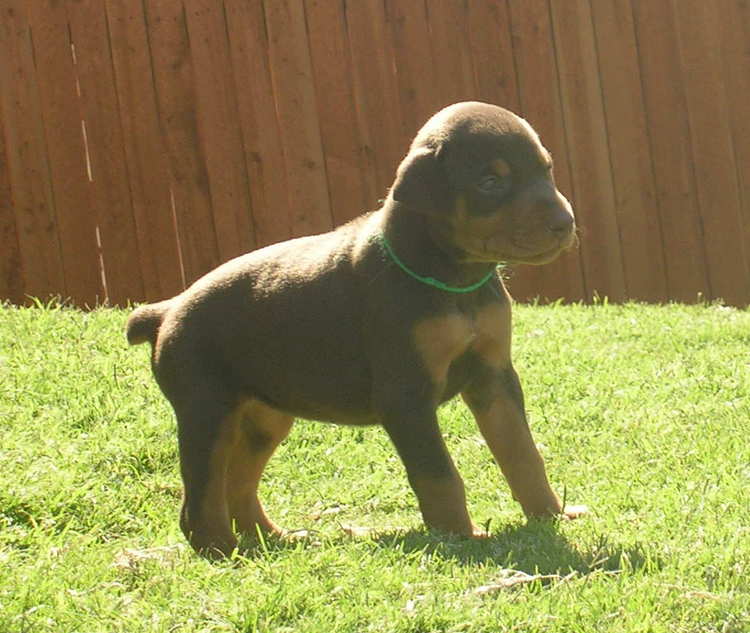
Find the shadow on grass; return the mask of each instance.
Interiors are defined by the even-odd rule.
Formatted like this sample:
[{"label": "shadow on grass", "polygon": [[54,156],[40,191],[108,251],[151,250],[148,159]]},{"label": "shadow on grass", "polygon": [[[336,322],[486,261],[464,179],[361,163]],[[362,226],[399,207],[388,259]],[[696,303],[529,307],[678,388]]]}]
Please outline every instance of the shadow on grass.
[{"label": "shadow on grass", "polygon": [[606,537],[600,536],[596,542],[589,544],[571,543],[561,531],[557,522],[531,521],[527,523],[508,526],[484,539],[467,539],[421,530],[386,533],[373,537],[372,542],[378,547],[399,549],[406,553],[422,552],[426,555],[456,561],[463,565],[479,565],[490,564],[531,574],[566,574],[574,571],[583,575],[596,571],[615,572],[643,569],[659,569],[662,565],[660,560],[639,544],[628,546],[609,543]]},{"label": "shadow on grass", "polygon": [[[395,550],[408,555],[418,553],[438,559],[455,561],[462,565],[473,566],[487,564],[532,574],[568,574],[572,572],[583,575],[599,571],[608,573],[631,572],[636,570],[655,571],[664,565],[659,557],[640,543],[626,545],[610,543],[606,536],[600,535],[591,543],[572,543],[562,531],[558,522],[542,521],[530,521],[523,524],[510,525],[484,539],[471,539],[423,529],[399,530],[371,533],[366,536],[339,535],[332,542],[347,541],[370,544],[375,550]],[[319,548],[321,543],[314,532],[305,538],[294,540],[271,538],[260,544],[256,542],[244,549],[242,556],[245,560],[271,553],[294,549]]]}]

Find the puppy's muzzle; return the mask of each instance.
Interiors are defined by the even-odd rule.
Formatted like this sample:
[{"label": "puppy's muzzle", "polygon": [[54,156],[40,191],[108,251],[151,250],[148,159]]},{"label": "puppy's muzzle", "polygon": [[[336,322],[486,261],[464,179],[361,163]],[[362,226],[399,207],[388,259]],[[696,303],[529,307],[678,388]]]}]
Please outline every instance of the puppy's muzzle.
[{"label": "puppy's muzzle", "polygon": [[535,243],[538,249],[546,251],[562,250],[569,247],[575,239],[575,220],[572,208],[569,202],[552,183],[547,182],[533,187],[531,191],[529,200],[533,219],[530,224],[535,227],[536,238],[529,236],[531,242],[526,246],[532,248]]},{"label": "puppy's muzzle", "polygon": [[546,221],[547,225],[547,230],[558,242],[562,250],[572,245],[575,239],[575,232],[576,228],[574,215],[569,201],[557,190],[555,190],[555,195]]}]

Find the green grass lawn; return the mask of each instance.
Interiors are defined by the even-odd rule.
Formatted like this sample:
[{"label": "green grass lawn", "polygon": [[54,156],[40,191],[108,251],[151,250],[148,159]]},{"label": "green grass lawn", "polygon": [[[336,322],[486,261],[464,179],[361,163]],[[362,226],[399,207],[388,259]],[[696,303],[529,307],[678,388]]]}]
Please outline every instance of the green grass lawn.
[{"label": "green grass lawn", "polygon": [[[442,429],[466,484],[472,516],[492,532],[484,543],[425,533],[401,465],[382,431],[299,422],[268,467],[261,492],[270,515],[284,527],[311,530],[311,538],[291,544],[268,543],[246,560],[211,564],[195,556],[185,545],[176,520],[181,496],[173,415],[150,376],[147,346],[127,349],[122,333],[125,311],[105,310],[84,313],[59,307],[0,310],[0,633],[242,631],[361,632],[695,632],[740,633],[750,629],[750,312],[715,306],[596,306],[516,307],[514,349],[517,368],[525,388],[530,420],[556,489],[571,503],[588,503],[592,513],[580,521],[526,524],[462,403],[453,401],[441,410]],[[377,527],[378,532],[366,537],[349,537],[341,528],[348,525]]]}]

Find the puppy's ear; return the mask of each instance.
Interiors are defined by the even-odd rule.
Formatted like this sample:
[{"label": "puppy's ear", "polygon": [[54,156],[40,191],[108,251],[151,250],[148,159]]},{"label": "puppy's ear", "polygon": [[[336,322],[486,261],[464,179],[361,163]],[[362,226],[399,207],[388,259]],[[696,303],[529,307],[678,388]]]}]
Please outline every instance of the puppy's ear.
[{"label": "puppy's ear", "polygon": [[391,193],[393,199],[416,211],[426,213],[436,213],[449,202],[449,186],[445,177],[440,148],[424,147],[410,152],[399,165]]}]

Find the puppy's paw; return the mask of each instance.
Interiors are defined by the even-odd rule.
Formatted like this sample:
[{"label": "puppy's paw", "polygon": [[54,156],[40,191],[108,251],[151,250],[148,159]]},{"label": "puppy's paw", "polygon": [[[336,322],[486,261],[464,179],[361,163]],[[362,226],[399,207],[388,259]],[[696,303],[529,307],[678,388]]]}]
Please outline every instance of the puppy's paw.
[{"label": "puppy's paw", "polygon": [[313,535],[313,532],[305,529],[299,529],[297,530],[284,530],[280,532],[277,536],[277,538],[290,542],[302,541],[310,539]]},{"label": "puppy's paw", "polygon": [[585,505],[566,505],[560,514],[560,518],[564,520],[571,520],[579,518],[589,513],[588,507]]},{"label": "puppy's paw", "polygon": [[476,539],[488,539],[490,536],[489,531],[483,528],[474,527],[471,538]]}]

